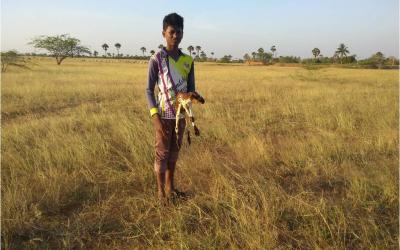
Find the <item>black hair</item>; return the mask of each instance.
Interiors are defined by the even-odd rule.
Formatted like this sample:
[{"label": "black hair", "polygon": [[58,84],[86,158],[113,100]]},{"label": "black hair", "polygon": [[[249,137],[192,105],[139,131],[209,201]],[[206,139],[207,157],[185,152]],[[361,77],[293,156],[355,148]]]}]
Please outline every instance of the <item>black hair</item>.
[{"label": "black hair", "polygon": [[167,15],[166,15],[163,20],[163,28],[164,32],[166,30],[168,26],[178,27],[183,29],[183,21],[184,21],[183,17],[179,15],[176,13],[171,13]]}]

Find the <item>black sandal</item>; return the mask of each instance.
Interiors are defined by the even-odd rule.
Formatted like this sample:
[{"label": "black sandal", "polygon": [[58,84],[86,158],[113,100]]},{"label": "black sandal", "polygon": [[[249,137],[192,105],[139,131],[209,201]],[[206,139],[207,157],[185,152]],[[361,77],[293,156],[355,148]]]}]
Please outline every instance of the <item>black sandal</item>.
[{"label": "black sandal", "polygon": [[176,189],[175,188],[172,192],[174,195],[175,196],[178,198],[187,198],[187,194],[184,192],[182,192]]}]

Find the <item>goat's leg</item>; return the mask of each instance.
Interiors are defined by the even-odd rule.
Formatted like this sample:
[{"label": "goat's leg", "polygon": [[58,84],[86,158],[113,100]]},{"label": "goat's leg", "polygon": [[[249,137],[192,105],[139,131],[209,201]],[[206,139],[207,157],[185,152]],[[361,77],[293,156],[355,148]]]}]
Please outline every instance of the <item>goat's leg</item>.
[{"label": "goat's leg", "polygon": [[195,135],[198,136],[200,135],[200,132],[196,125],[194,123],[194,117],[192,117],[192,121],[195,132]]},{"label": "goat's leg", "polygon": [[190,107],[182,106],[186,109],[185,110],[189,115],[191,123],[195,131],[195,135],[198,136],[200,135],[200,131],[199,130],[195,124],[195,120],[194,118],[192,109],[190,103],[188,106]]},{"label": "goat's leg", "polygon": [[191,102],[189,105],[189,110],[191,119],[192,125],[195,131],[195,135],[198,136],[200,135],[200,131],[199,130],[195,124],[195,119],[194,117]]},{"label": "goat's leg", "polygon": [[179,150],[179,123],[180,113],[182,105],[180,102],[177,109],[176,118],[176,124],[175,129],[176,139],[176,143]]},{"label": "goat's leg", "polygon": [[182,105],[181,103],[180,103],[177,109],[176,118],[176,122],[175,131],[178,136],[179,128],[179,122],[180,112]]},{"label": "goat's leg", "polygon": [[189,126],[190,126],[189,122],[189,118],[186,114],[185,116],[186,126],[187,129],[186,130],[188,143],[190,146],[191,142],[190,133]]}]

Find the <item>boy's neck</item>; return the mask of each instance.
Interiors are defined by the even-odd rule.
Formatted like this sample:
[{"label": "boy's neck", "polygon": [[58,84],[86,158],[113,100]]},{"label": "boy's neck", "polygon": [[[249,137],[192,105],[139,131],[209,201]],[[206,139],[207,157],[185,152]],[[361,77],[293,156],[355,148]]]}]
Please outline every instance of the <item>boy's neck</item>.
[{"label": "boy's neck", "polygon": [[175,47],[167,44],[166,49],[166,51],[170,54],[177,54],[179,50],[178,47]]}]

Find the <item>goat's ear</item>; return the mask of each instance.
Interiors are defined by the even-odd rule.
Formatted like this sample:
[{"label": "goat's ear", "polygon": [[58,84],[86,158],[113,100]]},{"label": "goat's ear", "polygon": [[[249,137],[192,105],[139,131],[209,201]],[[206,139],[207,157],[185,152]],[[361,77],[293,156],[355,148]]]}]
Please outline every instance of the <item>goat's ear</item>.
[{"label": "goat's ear", "polygon": [[198,98],[200,95],[196,92],[191,92],[193,97]]}]

